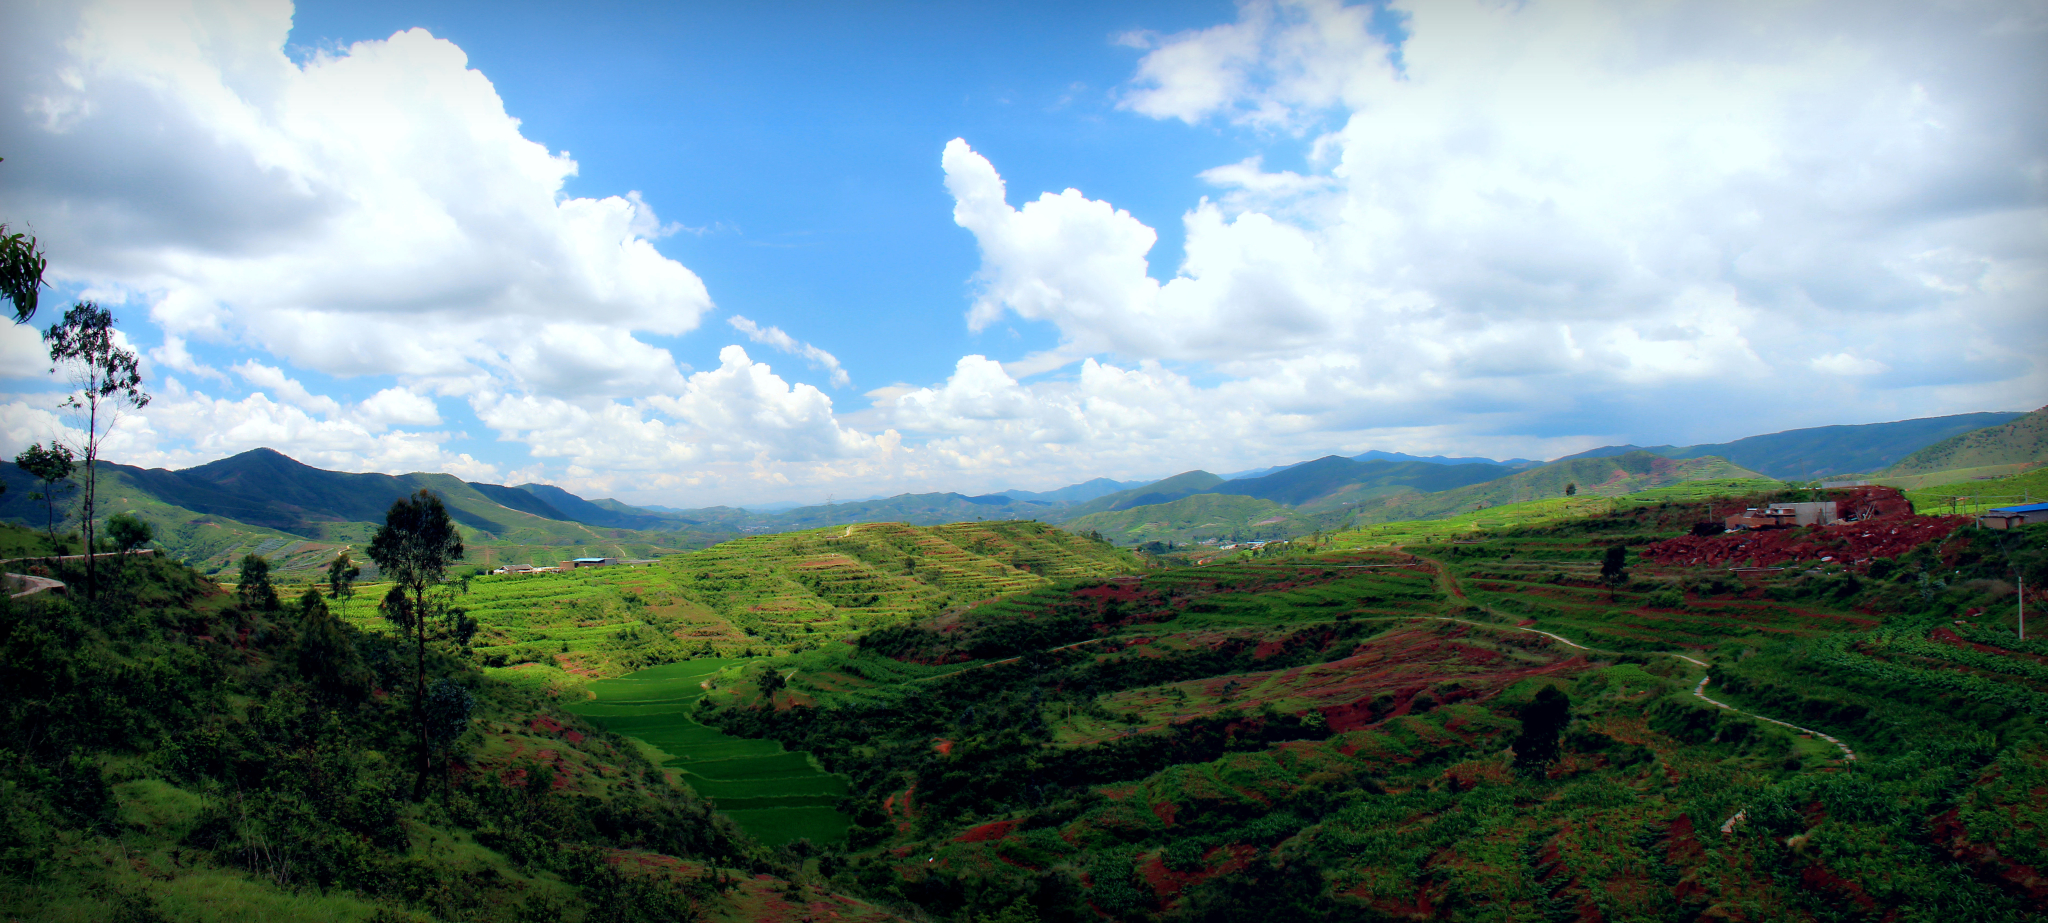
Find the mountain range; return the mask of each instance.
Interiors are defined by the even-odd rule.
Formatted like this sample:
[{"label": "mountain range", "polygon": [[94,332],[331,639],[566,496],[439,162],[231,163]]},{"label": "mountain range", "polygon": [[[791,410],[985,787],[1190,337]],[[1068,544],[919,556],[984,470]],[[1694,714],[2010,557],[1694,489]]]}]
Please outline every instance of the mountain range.
[{"label": "mountain range", "polygon": [[1815,479],[1826,475],[1877,472],[1924,447],[1977,430],[2004,424],[2029,414],[2018,412],[1983,412],[1873,424],[1824,426],[1749,437],[1726,443],[1679,447],[1667,445],[1648,447],[1629,445],[1603,447],[1565,457],[1558,461],[1601,457],[1641,451],[1679,459],[1715,456],[1771,477],[1783,479]]},{"label": "mountain range", "polygon": [[[423,488],[439,494],[484,562],[548,563],[573,555],[640,557],[704,547],[739,536],[882,520],[922,525],[977,520],[1035,519],[1108,536],[1121,543],[1241,536],[1279,538],[1359,524],[1446,516],[1479,508],[1565,494],[1614,495],[1688,480],[1811,477],[1816,473],[1873,472],[1918,475],[1948,469],[2028,465],[2048,458],[2048,409],[2031,413],[1979,413],[1866,425],[1817,427],[1700,446],[1604,447],[1543,464],[1523,459],[1420,457],[1377,451],[1352,456],[1332,455],[1228,478],[1197,469],[1148,483],[1098,478],[1050,491],[1009,490],[981,495],[935,492],[770,510],[638,507],[612,499],[587,499],[550,484],[494,485],[427,473],[396,475],[326,471],[265,448],[178,471],[102,464],[102,492],[108,513],[128,511],[152,523],[165,550],[217,569],[253,550],[287,570],[321,565],[335,550],[363,545],[393,501]],[[0,518],[40,526],[44,510],[29,498],[35,482],[13,464],[0,465]]]}]

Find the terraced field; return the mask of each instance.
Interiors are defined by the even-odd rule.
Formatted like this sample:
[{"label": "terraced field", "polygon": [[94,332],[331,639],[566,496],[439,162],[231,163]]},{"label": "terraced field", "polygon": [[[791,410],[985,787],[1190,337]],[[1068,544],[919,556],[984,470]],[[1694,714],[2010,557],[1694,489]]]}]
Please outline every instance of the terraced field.
[{"label": "terraced field", "polygon": [[590,699],[567,706],[566,710],[641,742],[655,752],[648,754],[754,835],[772,846],[804,838],[820,844],[842,839],[850,820],[834,808],[848,790],[845,779],[825,772],[803,753],[789,752],[776,742],[733,737],[691,719],[692,706],[708,692],[703,683],[738,660],[706,659],[659,666],[587,685]]},{"label": "terraced field", "polygon": [[[483,626],[472,645],[495,676],[515,682],[567,686],[690,658],[788,653],[819,647],[865,629],[891,625],[1056,581],[1105,577],[1135,571],[1142,565],[1133,554],[1036,522],[979,522],[927,527],[874,523],[743,539],[688,554],[671,555],[652,565],[587,569],[561,574],[476,577],[458,602]],[[366,586],[348,616],[364,628],[384,627],[375,610],[376,591]]]},{"label": "terraced field", "polygon": [[1614,512],[1662,504],[1692,502],[1714,497],[1742,497],[1776,492],[1785,486],[1776,480],[1739,478],[1690,481],[1615,497],[1562,497],[1493,506],[1439,519],[1419,519],[1375,524],[1333,535],[1328,546],[1334,549],[1378,548],[1450,543],[1484,537],[1489,534],[1534,528],[1566,521],[1582,520]]},{"label": "terraced field", "polygon": [[[849,779],[853,822],[840,880],[943,919],[982,919],[1022,894],[1042,919],[1189,920],[1507,919],[2036,920],[2048,902],[2040,831],[2048,806],[2048,645],[2015,638],[2009,569],[2048,567],[2048,533],[1954,532],[1885,560],[1798,560],[1768,572],[1642,560],[1639,553],[1746,497],[1653,499],[1395,549],[1194,568],[1046,586],[770,662],[788,684],[766,696],[750,687],[763,666],[725,671],[704,722],[808,750]],[[1603,580],[1601,559],[1619,545],[1627,574]],[[1546,719],[1557,751],[1544,758]]]}]

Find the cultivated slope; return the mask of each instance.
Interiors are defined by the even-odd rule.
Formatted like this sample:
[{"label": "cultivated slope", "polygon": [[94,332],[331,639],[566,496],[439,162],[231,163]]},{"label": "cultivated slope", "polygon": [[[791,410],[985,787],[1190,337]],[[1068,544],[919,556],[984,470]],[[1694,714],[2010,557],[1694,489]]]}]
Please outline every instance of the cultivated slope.
[{"label": "cultivated slope", "polygon": [[[462,604],[483,626],[475,647],[506,678],[559,683],[571,674],[603,678],[686,657],[782,651],[822,644],[858,629],[892,624],[1054,581],[1105,577],[1135,571],[1142,563],[1132,554],[1038,522],[969,522],[929,527],[892,523],[863,524],[739,539],[693,553],[672,555],[656,565],[579,571],[572,574],[489,577],[474,580]],[[352,616],[368,628],[382,624],[368,606],[357,606]]]},{"label": "cultivated slope", "polygon": [[[1969,920],[2034,921],[2048,901],[2048,848],[2032,825],[2048,808],[2048,677],[2042,644],[2013,636],[2013,605],[1995,582],[2013,559],[2035,580],[2048,578],[2048,531],[1999,536],[1941,517],[1904,517],[1781,536],[1784,569],[1736,577],[1722,563],[1690,565],[1697,542],[1747,543],[1758,536],[1689,537],[1686,530],[1744,498],[1637,506],[1552,527],[1501,533],[1421,559],[1391,553],[1149,572],[1141,578],[1052,587],[719,675],[696,720],[808,751],[852,782],[846,879],[938,918],[1149,921],[1548,920],[1938,920],[1918,908],[1967,906]],[[1602,560],[1622,548],[1626,577],[1602,581]],[[1874,557],[1845,565],[1849,548]]]},{"label": "cultivated slope", "polygon": [[1277,540],[1310,531],[1304,515],[1268,499],[1206,492],[1166,503],[1094,513],[1063,523],[1061,527],[1078,532],[1097,531],[1118,544],[1131,545],[1148,542],[1193,543],[1211,539],[1230,540]]},{"label": "cultivated slope", "polygon": [[1359,505],[1358,522],[1367,523],[1436,518],[1476,509],[1524,501],[1565,496],[1567,487],[1575,484],[1577,496],[1617,496],[1688,481],[1752,478],[1759,476],[1719,458],[1673,459],[1640,450],[1615,456],[1560,461],[1476,485],[1428,494],[1402,494]]}]

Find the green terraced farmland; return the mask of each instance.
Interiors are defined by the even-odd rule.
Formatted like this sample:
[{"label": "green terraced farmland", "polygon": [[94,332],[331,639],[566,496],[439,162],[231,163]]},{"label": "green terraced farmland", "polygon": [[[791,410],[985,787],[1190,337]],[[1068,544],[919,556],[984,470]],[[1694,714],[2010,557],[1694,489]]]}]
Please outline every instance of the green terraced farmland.
[{"label": "green terraced farmland", "polygon": [[849,791],[844,778],[821,771],[806,753],[787,751],[777,742],[733,737],[692,720],[689,710],[707,692],[702,684],[722,670],[745,662],[733,659],[706,658],[655,667],[587,685],[591,698],[567,709],[615,732],[630,736],[659,752],[655,758],[758,838],[774,846],[801,838],[821,842],[841,840],[850,822],[835,806]]},{"label": "green terraced farmland", "polygon": [[[1061,580],[1097,579],[1135,571],[1142,565],[1133,554],[1034,521],[962,523],[930,527],[871,523],[736,540],[694,553],[671,555],[652,565],[475,578],[457,601],[481,626],[472,646],[494,678],[517,683],[571,687],[665,663],[719,656],[749,657],[814,649],[862,630],[884,627]],[[375,607],[376,594],[365,586],[347,617],[366,630],[387,630]]]}]

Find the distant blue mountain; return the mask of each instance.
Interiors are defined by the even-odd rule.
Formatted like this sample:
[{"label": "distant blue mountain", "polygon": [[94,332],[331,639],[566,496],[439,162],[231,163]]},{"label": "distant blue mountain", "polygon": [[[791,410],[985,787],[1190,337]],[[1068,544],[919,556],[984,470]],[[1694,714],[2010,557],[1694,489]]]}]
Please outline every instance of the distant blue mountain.
[{"label": "distant blue mountain", "polygon": [[1728,443],[1687,446],[1606,446],[1557,459],[1561,461],[1610,457],[1643,450],[1670,458],[1683,459],[1714,456],[1774,478],[1807,479],[1838,473],[1859,473],[1877,471],[1927,446],[1967,432],[2003,424],[2024,415],[2018,412],[1983,412],[1873,424],[1824,426],[1742,438]]},{"label": "distant blue mountain", "polygon": [[1378,450],[1370,450],[1366,452],[1352,457],[1360,461],[1380,460],[1395,461],[1411,461],[1445,465],[1487,464],[1516,468],[1534,466],[1542,463],[1534,460],[1519,458],[1500,460],[1478,457],[1415,456],[1403,453],[1391,453]]},{"label": "distant blue mountain", "polygon": [[1012,489],[998,492],[994,495],[1015,499],[1060,504],[1083,503],[1110,494],[1149,483],[1149,481],[1118,481],[1107,478],[1096,478],[1088,481],[1049,491],[1039,492]]},{"label": "distant blue mountain", "polygon": [[[1535,466],[1542,463],[1532,460],[1519,458],[1500,460],[1478,457],[1419,456],[1375,450],[1370,450],[1349,458],[1359,461],[1418,462],[1440,465],[1463,465],[1478,464],[1499,466],[1516,469]],[[1339,453],[1334,452],[1310,461],[1231,473],[1223,476],[1225,480],[1241,480],[1265,477],[1333,456],[1344,457]]]}]

